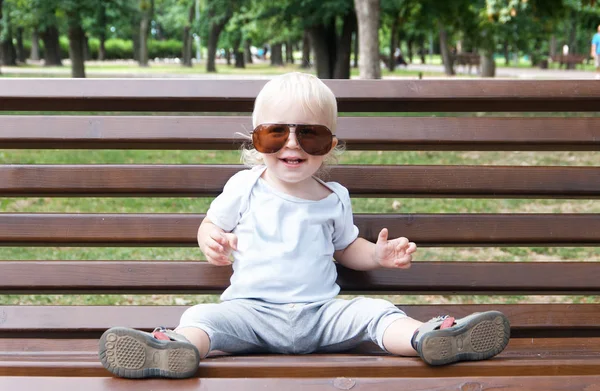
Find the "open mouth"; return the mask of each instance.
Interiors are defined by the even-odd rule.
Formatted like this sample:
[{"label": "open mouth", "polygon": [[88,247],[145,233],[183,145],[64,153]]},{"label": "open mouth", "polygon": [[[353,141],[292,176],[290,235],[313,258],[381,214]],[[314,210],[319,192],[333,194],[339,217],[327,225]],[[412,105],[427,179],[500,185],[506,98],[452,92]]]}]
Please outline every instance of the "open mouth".
[{"label": "open mouth", "polygon": [[281,161],[289,165],[298,165],[304,162],[305,160],[306,159],[290,158],[282,158]]}]

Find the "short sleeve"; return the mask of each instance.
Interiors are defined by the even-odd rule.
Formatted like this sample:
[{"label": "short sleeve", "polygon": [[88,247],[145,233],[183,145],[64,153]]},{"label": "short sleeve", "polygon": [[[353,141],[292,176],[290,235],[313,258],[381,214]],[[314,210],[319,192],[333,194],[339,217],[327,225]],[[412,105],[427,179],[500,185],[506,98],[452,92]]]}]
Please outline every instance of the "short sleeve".
[{"label": "short sleeve", "polygon": [[248,182],[251,178],[250,170],[243,170],[231,177],[225,185],[222,193],[213,200],[207,212],[208,219],[214,224],[225,231],[229,232],[233,230],[237,225],[245,208],[246,203],[245,200],[248,195]]},{"label": "short sleeve", "polygon": [[351,202],[348,190],[343,186],[334,182],[330,182],[327,184],[338,196],[341,203],[341,211],[334,221],[333,243],[335,251],[343,250],[356,240],[359,232],[358,228],[354,223]]},{"label": "short sleeve", "polygon": [[596,34],[594,36],[593,35],[592,44],[596,44],[596,45],[600,44],[600,34]]}]

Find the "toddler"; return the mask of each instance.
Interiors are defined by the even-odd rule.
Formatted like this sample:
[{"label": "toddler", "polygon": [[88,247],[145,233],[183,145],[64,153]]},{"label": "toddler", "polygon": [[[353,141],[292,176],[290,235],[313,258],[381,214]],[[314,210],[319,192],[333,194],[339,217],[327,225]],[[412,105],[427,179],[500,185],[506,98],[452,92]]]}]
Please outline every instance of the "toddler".
[{"label": "toddler", "polygon": [[104,367],[117,376],[132,378],[156,377],[181,378],[192,376],[198,368],[199,360],[215,350],[234,354],[257,353],[307,354],[313,352],[336,352],[350,349],[366,341],[372,341],[391,354],[405,356],[419,356],[429,365],[442,365],[458,361],[487,359],[501,352],[508,343],[510,328],[507,318],[500,312],[493,311],[473,314],[464,318],[439,317],[423,323],[411,318],[388,301],[363,297],[350,300],[337,299],[339,289],[335,262],[352,269],[409,268],[417,246],[406,238],[389,239],[387,229],[382,229],[375,244],[360,237],[354,224],[349,191],[337,182],[325,182],[316,176],[339,145],[336,137],[337,105],[332,91],[316,77],[301,73],[289,73],[275,78],[267,83],[256,98],[253,116],[252,145],[243,151],[243,162],[254,167],[235,174],[226,184],[222,193],[212,203],[198,230],[198,242],[209,263],[220,266],[234,266],[231,284],[222,295],[220,304],[199,304],[188,309],[182,316],[178,327],[173,331],[160,328],[151,333],[120,327],[108,329],[100,339],[99,356]]}]

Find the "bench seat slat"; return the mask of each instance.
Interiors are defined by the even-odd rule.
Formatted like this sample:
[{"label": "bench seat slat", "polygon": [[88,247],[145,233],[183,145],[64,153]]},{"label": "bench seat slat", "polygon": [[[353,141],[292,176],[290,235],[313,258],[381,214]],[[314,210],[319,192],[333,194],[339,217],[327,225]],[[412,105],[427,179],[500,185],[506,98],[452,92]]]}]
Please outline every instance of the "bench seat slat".
[{"label": "bench seat slat", "polygon": [[[177,381],[177,391],[202,391],[225,390],[235,391],[248,390],[269,390],[304,391],[349,389],[364,391],[381,391],[394,389],[413,390],[432,390],[443,391],[472,389],[477,390],[500,389],[504,391],[525,391],[534,390],[557,391],[568,391],[583,390],[592,385],[600,383],[600,375],[582,376],[540,376],[532,375],[518,377],[496,376],[475,377],[471,376],[463,378],[450,377],[434,378],[413,377],[357,378],[353,376],[349,378],[263,378],[245,379],[225,378],[189,379]],[[13,390],[30,389],[41,389],[50,391],[65,390],[110,391],[144,391],[151,390],[160,391],[173,389],[173,380],[159,380],[129,381],[108,377],[68,377],[34,378],[14,376],[0,377],[0,389]]]},{"label": "bench seat slat", "polygon": [[[521,118],[486,117],[339,117],[336,133],[350,150],[502,150],[518,151],[575,150],[583,151],[600,150],[600,118],[594,117],[567,118],[553,117]],[[243,139],[236,132],[246,133],[252,126],[251,117],[247,116],[46,116],[10,116],[0,116],[0,144],[2,148],[35,149],[132,149],[237,150]]]},{"label": "bench seat slat", "polygon": [[[391,237],[405,236],[422,246],[497,246],[504,245],[527,246],[600,246],[600,214],[556,214],[354,214],[354,221],[363,237],[375,243],[381,228],[388,227]],[[197,230],[205,214],[106,214],[2,213],[0,217],[0,246],[46,246],[144,246],[148,247],[165,246],[197,246]]]},{"label": "bench seat slat", "polygon": [[[157,326],[158,319],[160,319],[160,324],[168,328],[176,328],[179,319],[188,306],[0,306],[0,319],[4,319],[0,326],[0,335],[6,336],[16,333],[25,333],[29,336],[51,337],[55,333],[89,334],[94,333],[98,336],[107,328],[118,325],[151,331]],[[499,310],[509,318],[512,333],[531,330],[558,330],[567,332],[573,329],[575,334],[584,330],[594,330],[600,333],[600,304],[470,304],[442,305],[427,304],[429,305],[397,305],[414,319],[425,321],[439,315],[446,314],[459,318],[475,312],[481,312],[489,310]],[[2,349],[7,349],[4,343]]]},{"label": "bench seat slat", "polygon": [[[512,166],[421,166],[415,165],[399,166],[372,166],[340,165],[333,166],[327,179],[347,186],[352,196],[365,197],[452,197],[527,198],[600,198],[600,167],[534,167]],[[238,165],[189,165],[185,166],[167,165],[0,165],[0,196],[54,196],[63,197],[84,196],[89,197],[112,196],[184,196],[197,197],[218,195],[229,178],[245,167]]]},{"label": "bench seat slat", "polygon": [[[369,272],[358,272],[339,266],[338,282],[345,293],[376,293],[393,292],[397,293],[464,294],[598,294],[600,290],[600,264],[591,262],[415,262],[410,270],[377,270]],[[96,293],[173,293],[177,292],[220,293],[230,284],[231,268],[214,266],[204,262],[155,261],[151,262],[121,261],[1,261],[0,266],[0,293],[58,293],[62,292],[77,293],[91,292]]]},{"label": "bench seat slat", "polygon": [[[600,356],[598,352],[586,354],[574,350],[567,352],[561,349],[555,353],[539,347],[533,347],[545,353],[541,356],[531,349],[527,352],[511,351],[510,340],[509,347],[494,359],[475,362],[467,362],[445,367],[430,367],[418,358],[414,358],[374,355],[346,354],[314,354],[302,356],[268,355],[211,357],[201,361],[197,376],[204,378],[218,377],[223,378],[298,377],[351,377],[356,376],[391,377],[400,374],[408,377],[483,376],[527,376],[533,374],[547,376],[575,376],[598,375],[600,368]],[[45,360],[34,355],[18,358],[0,356],[0,376],[109,376],[93,352],[88,357],[74,356],[72,360],[64,355],[62,359],[58,356]]]},{"label": "bench seat slat", "polygon": [[[600,93],[595,84],[585,80],[522,80],[517,83],[501,80],[324,80],[336,96],[339,111],[411,112],[425,112],[529,111],[557,112],[566,111],[596,111],[600,102]],[[4,79],[0,81],[0,110],[47,111],[139,111],[164,112],[251,112],[257,95],[267,80],[146,80],[124,79],[116,80],[94,79],[81,80],[23,79],[16,80]]]}]

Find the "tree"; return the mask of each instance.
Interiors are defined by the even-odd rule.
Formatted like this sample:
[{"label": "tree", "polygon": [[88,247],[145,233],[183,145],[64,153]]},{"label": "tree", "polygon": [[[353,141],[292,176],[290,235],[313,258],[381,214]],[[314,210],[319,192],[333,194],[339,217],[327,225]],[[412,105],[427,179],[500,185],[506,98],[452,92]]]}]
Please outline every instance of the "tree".
[{"label": "tree", "polygon": [[140,48],[139,57],[139,65],[142,67],[149,67],[148,50],[148,39],[150,32],[150,26],[154,13],[154,0],[140,0],[140,15],[139,48]]},{"label": "tree", "polygon": [[359,70],[361,79],[381,79],[381,72],[379,54],[379,23],[380,11],[379,0],[354,0],[358,22],[359,50]]}]

